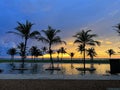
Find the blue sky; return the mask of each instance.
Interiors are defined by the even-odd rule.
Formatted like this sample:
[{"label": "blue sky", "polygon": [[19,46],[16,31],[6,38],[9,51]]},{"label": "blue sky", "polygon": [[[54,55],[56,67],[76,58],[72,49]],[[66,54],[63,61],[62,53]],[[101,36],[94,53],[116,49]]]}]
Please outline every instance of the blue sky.
[{"label": "blue sky", "polygon": [[[17,25],[16,21],[22,22],[24,23],[27,19],[35,24],[32,29],[33,30],[39,30],[46,29],[48,25],[52,26],[54,28],[59,29],[62,31],[60,35],[62,36],[62,38],[70,43],[73,42],[74,38],[72,36],[77,32],[83,29],[92,29],[93,31],[93,33],[97,33],[99,36],[99,38],[96,38],[102,42],[102,48],[105,48],[109,46],[110,49],[113,45],[116,50],[117,50],[117,46],[119,45],[119,40],[116,32],[114,31],[112,26],[116,25],[116,24],[120,23],[120,0],[1,0],[0,5],[0,12],[1,10],[0,19],[0,47],[4,50],[3,48],[8,48],[16,45],[17,42],[18,44],[18,38],[15,36],[13,36],[5,33],[8,31],[14,30],[14,29]],[[68,49],[73,46],[70,46],[68,43]],[[32,42],[35,43],[35,41]],[[114,42],[114,46],[113,44]]]}]

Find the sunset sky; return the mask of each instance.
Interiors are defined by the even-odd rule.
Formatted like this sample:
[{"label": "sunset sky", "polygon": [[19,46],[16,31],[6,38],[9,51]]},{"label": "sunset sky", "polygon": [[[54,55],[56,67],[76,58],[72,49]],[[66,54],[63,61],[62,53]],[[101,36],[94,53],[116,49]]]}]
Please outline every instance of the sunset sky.
[{"label": "sunset sky", "polygon": [[[0,3],[0,12],[1,10],[0,17],[0,56],[6,56],[6,51],[8,48],[15,47],[20,41],[21,43],[21,38],[16,36],[16,35],[5,33],[8,31],[14,31],[14,29],[17,25],[17,21],[24,23],[27,19],[28,20],[33,23],[34,23],[32,30],[39,30],[47,29],[48,24],[49,25],[53,27],[53,28],[61,30],[61,33],[59,34],[63,40],[67,42],[67,45],[60,45],[54,46],[54,49],[58,49],[62,46],[64,46],[68,52],[76,52],[75,57],[80,57],[80,54],[76,51],[77,45],[72,44],[74,43],[75,38],[72,36],[83,29],[86,30],[91,29],[92,33],[96,33],[99,37],[94,40],[98,40],[102,43],[100,47],[95,47],[96,50],[98,55],[97,58],[101,58],[108,57],[108,56],[105,51],[111,48],[115,50],[118,54],[113,56],[114,57],[120,57],[119,53],[118,52],[120,52],[120,49],[117,47],[120,47],[120,37],[116,31],[115,31],[113,26],[117,25],[120,21],[120,0],[1,0]],[[29,45],[31,46],[36,44],[39,47],[45,46],[45,44],[31,40],[28,41]]]}]

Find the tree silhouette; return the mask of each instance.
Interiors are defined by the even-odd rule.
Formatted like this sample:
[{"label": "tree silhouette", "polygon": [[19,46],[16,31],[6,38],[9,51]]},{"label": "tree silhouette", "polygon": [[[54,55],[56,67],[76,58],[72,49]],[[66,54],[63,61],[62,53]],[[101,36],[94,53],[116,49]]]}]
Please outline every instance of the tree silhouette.
[{"label": "tree silhouette", "polygon": [[115,26],[114,25],[115,29],[120,36],[120,23],[118,24]]},{"label": "tree silhouette", "polygon": [[84,48],[82,44],[81,44],[79,45],[78,46],[77,51],[81,53],[79,54],[82,54],[84,50]]},{"label": "tree silhouette", "polygon": [[28,38],[29,40],[30,38],[34,39],[40,35],[41,34],[37,31],[35,31],[31,32],[31,29],[33,25],[31,22],[27,21],[26,22],[25,24],[18,22],[17,21],[18,25],[15,29],[17,31],[10,31],[7,33],[11,33],[21,36],[24,40],[23,44],[24,44],[23,52],[23,56],[22,61],[24,65],[24,63],[25,58],[23,57],[26,57],[26,50]]},{"label": "tree silhouette", "polygon": [[85,31],[83,30],[77,33],[72,37],[75,37],[76,38],[74,42],[74,43],[78,43],[78,44],[83,46],[84,50],[83,49],[83,54],[84,68],[84,74],[85,72],[85,55],[86,45],[96,46],[94,45],[97,45],[95,44],[100,45],[100,42],[93,39],[94,37],[98,37],[97,36],[96,34],[91,34],[89,33],[93,30],[89,30]]},{"label": "tree silhouette", "polygon": [[32,55],[35,62],[35,57],[37,57],[39,55],[40,51],[37,47],[38,46],[32,46],[29,51],[31,55],[31,57]]},{"label": "tree silhouette", "polygon": [[23,42],[22,42],[18,44],[17,47],[19,55],[20,55],[22,60],[27,57],[24,55],[24,48],[25,46]]},{"label": "tree silhouette", "polygon": [[61,56],[61,60],[63,60],[63,54],[67,53],[65,48],[63,47],[62,47],[58,50],[60,50]]},{"label": "tree silhouette", "polygon": [[75,53],[72,52],[69,54],[71,58],[71,63],[73,58],[75,54]]},{"label": "tree silhouette", "polygon": [[16,48],[10,48],[9,50],[8,48],[7,54],[10,55],[11,55],[11,60],[13,65],[14,58],[14,55],[18,54],[17,53],[17,52]]},{"label": "tree silhouette", "polygon": [[62,41],[59,35],[58,37],[57,34],[61,31],[59,30],[54,29],[50,26],[49,25],[47,30],[42,30],[42,31],[44,35],[45,36],[43,36],[38,40],[42,40],[42,42],[47,43],[49,46],[49,50],[50,58],[52,66],[52,68],[54,68],[52,56],[52,47],[51,49],[52,45],[57,44],[61,44],[66,42],[64,41]]},{"label": "tree silhouette", "polygon": [[90,56],[92,64],[93,62],[93,58],[96,57],[97,54],[94,48],[90,48],[85,51],[87,51],[87,55]]},{"label": "tree silhouette", "polygon": [[111,59],[111,56],[115,54],[115,51],[112,49],[108,49],[106,52],[109,56]]}]

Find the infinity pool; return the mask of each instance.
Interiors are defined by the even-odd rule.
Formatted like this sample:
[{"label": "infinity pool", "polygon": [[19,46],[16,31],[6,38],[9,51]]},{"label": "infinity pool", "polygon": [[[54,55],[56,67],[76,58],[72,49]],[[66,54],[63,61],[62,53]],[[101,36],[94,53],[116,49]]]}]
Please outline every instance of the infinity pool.
[{"label": "infinity pool", "polygon": [[[48,63],[25,63],[25,68],[29,69],[27,70],[15,70],[11,69],[13,68],[13,66],[16,68],[17,68],[21,67],[21,63],[14,63],[14,65],[13,65],[12,65],[9,63],[0,63],[0,69],[1,69],[4,71],[0,73],[3,74],[47,74],[47,75],[51,74],[55,74],[62,75],[60,74],[69,75],[78,75],[83,74],[83,71],[79,71],[75,68],[83,68],[83,64],[74,64],[66,63],[68,64],[64,63],[55,63],[54,66],[56,67],[58,67],[62,70],[57,71],[59,70],[51,70],[53,71],[49,70],[44,70],[50,67],[50,64]],[[108,64],[96,64],[90,65],[92,64],[86,64],[86,68],[88,68],[93,67],[97,69],[94,71],[86,71],[86,74],[97,74],[99,75],[108,74],[108,73],[110,70],[110,65]]]}]

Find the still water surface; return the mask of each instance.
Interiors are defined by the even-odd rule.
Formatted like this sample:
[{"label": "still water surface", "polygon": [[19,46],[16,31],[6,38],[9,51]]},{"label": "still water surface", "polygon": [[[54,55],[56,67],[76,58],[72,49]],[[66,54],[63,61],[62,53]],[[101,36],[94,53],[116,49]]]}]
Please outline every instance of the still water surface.
[{"label": "still water surface", "polygon": [[[54,64],[55,67],[59,67],[61,69],[60,71],[54,70],[53,71],[49,70],[44,70],[50,67],[50,64],[48,63],[25,63],[25,67],[29,70],[14,70],[12,69],[13,67],[14,66],[9,63],[0,63],[0,69],[1,69],[4,71],[0,73],[3,74],[46,74],[48,75],[53,74],[62,75],[60,74],[69,75],[78,75],[83,74],[83,71],[79,71],[75,68],[83,68],[83,64],[74,64],[66,63],[68,64],[64,63],[58,63]],[[108,71],[110,71],[110,65],[108,64],[94,64],[93,66],[90,64],[86,64],[86,68],[90,68],[91,66],[97,69],[95,71],[91,71],[90,73],[90,71],[86,71],[86,74],[97,74],[99,75],[108,74]],[[21,66],[21,64],[20,63],[16,63],[14,64],[15,68],[20,68]]]}]

